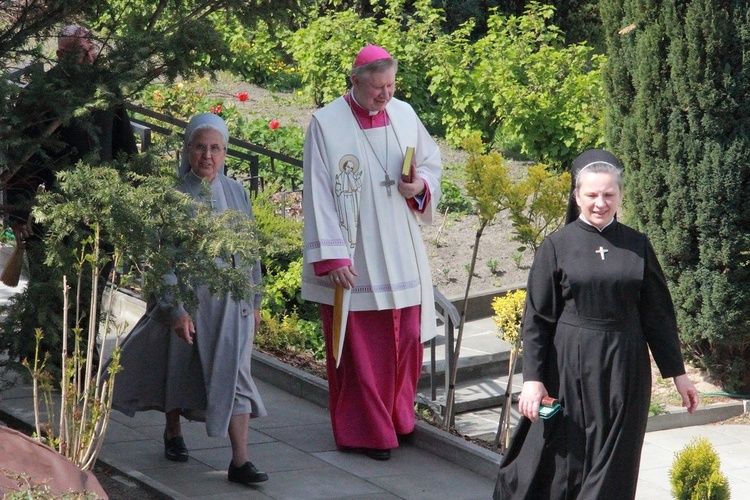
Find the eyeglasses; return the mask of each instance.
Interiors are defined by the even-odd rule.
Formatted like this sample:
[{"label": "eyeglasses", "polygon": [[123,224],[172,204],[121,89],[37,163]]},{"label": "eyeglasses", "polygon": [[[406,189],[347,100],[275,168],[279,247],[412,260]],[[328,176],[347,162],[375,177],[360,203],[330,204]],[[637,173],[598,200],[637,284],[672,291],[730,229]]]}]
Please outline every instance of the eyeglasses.
[{"label": "eyeglasses", "polygon": [[211,153],[212,156],[221,154],[226,149],[222,146],[214,144],[215,145],[208,146],[204,144],[191,144],[191,148],[202,155],[206,153],[207,151]]}]

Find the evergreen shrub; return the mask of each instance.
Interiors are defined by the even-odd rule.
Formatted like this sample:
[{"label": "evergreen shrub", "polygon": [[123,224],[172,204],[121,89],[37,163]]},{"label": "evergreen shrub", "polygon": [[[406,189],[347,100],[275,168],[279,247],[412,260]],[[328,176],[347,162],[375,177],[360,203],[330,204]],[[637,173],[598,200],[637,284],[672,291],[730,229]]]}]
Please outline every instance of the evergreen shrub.
[{"label": "evergreen shrub", "polygon": [[720,472],[720,460],[711,443],[706,437],[695,438],[679,452],[675,456],[672,466],[669,473],[673,498],[680,500],[727,500],[731,497],[727,478]]},{"label": "evergreen shrub", "polygon": [[625,211],[631,224],[649,235],[663,267],[674,302],[684,351],[692,362],[704,369],[731,392],[746,393],[750,390],[750,268],[743,253],[750,249],[750,204],[746,203],[750,185],[750,120],[750,76],[747,63],[747,48],[750,43],[750,19],[746,3],[706,0],[648,3],[613,0],[601,0],[601,8],[607,39],[609,62],[604,72],[607,97],[606,133],[609,147],[625,166]]}]

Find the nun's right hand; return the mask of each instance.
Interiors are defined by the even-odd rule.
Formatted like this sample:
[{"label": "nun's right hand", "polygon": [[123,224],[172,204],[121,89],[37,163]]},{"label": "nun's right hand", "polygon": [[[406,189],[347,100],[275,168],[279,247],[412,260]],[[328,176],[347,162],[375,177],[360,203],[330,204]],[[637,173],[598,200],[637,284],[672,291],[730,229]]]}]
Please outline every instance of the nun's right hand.
[{"label": "nun's right hand", "polygon": [[192,345],[195,337],[195,328],[189,314],[185,314],[175,319],[172,325],[176,335],[190,345]]},{"label": "nun's right hand", "polygon": [[525,381],[523,384],[521,394],[519,398],[518,407],[520,413],[528,418],[533,422],[539,419],[539,408],[542,398],[548,396],[547,390],[542,382],[536,381]]}]

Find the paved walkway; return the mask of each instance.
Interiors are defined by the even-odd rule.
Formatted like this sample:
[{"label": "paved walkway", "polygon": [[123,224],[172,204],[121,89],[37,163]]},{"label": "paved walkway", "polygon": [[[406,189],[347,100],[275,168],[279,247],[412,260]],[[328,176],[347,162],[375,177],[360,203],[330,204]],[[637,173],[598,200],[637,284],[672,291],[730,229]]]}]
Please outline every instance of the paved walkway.
[{"label": "paved walkway", "polygon": [[[113,411],[100,460],[134,480],[140,481],[170,498],[228,499],[232,498],[285,499],[345,498],[396,499],[491,499],[498,455],[419,422],[412,441],[395,450],[390,461],[379,462],[358,454],[336,452],[327,411],[322,404],[325,384],[274,360],[261,357],[254,360],[256,379],[270,416],[252,421],[248,444],[251,460],[270,475],[270,480],[252,488],[230,483],[225,476],[231,453],[228,439],[206,438],[203,423],[188,423],[182,426],[191,457],[187,463],[172,463],[163,458],[162,434],[164,427],[163,414],[156,412],[139,413],[133,419]],[[637,500],[659,500],[670,497],[668,474],[675,453],[697,436],[709,437],[721,459],[721,469],[729,478],[733,499],[750,498],[750,425],[702,425],[646,433]],[[0,416],[9,416],[29,424],[34,423],[30,386],[20,385],[0,394]],[[0,302],[16,291],[0,286]]]}]

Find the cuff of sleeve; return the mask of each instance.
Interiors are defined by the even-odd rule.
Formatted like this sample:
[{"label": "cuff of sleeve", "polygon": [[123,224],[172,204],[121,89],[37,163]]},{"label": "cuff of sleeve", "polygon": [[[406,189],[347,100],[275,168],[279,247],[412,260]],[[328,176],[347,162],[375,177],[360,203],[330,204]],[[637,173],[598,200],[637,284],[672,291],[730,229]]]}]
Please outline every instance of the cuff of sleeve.
[{"label": "cuff of sleeve", "polygon": [[316,276],[322,276],[327,275],[331,271],[335,269],[351,265],[351,259],[329,259],[327,260],[320,261],[313,263],[314,272]]},{"label": "cuff of sleeve", "polygon": [[425,191],[419,195],[417,195],[412,198],[408,199],[407,202],[411,209],[419,213],[424,213],[425,209],[429,203],[431,199],[431,195],[429,187],[425,181]]},{"label": "cuff of sleeve", "polygon": [[173,308],[171,315],[172,321],[174,321],[178,318],[184,315],[188,314],[188,313],[185,309],[183,304],[180,304]]}]

